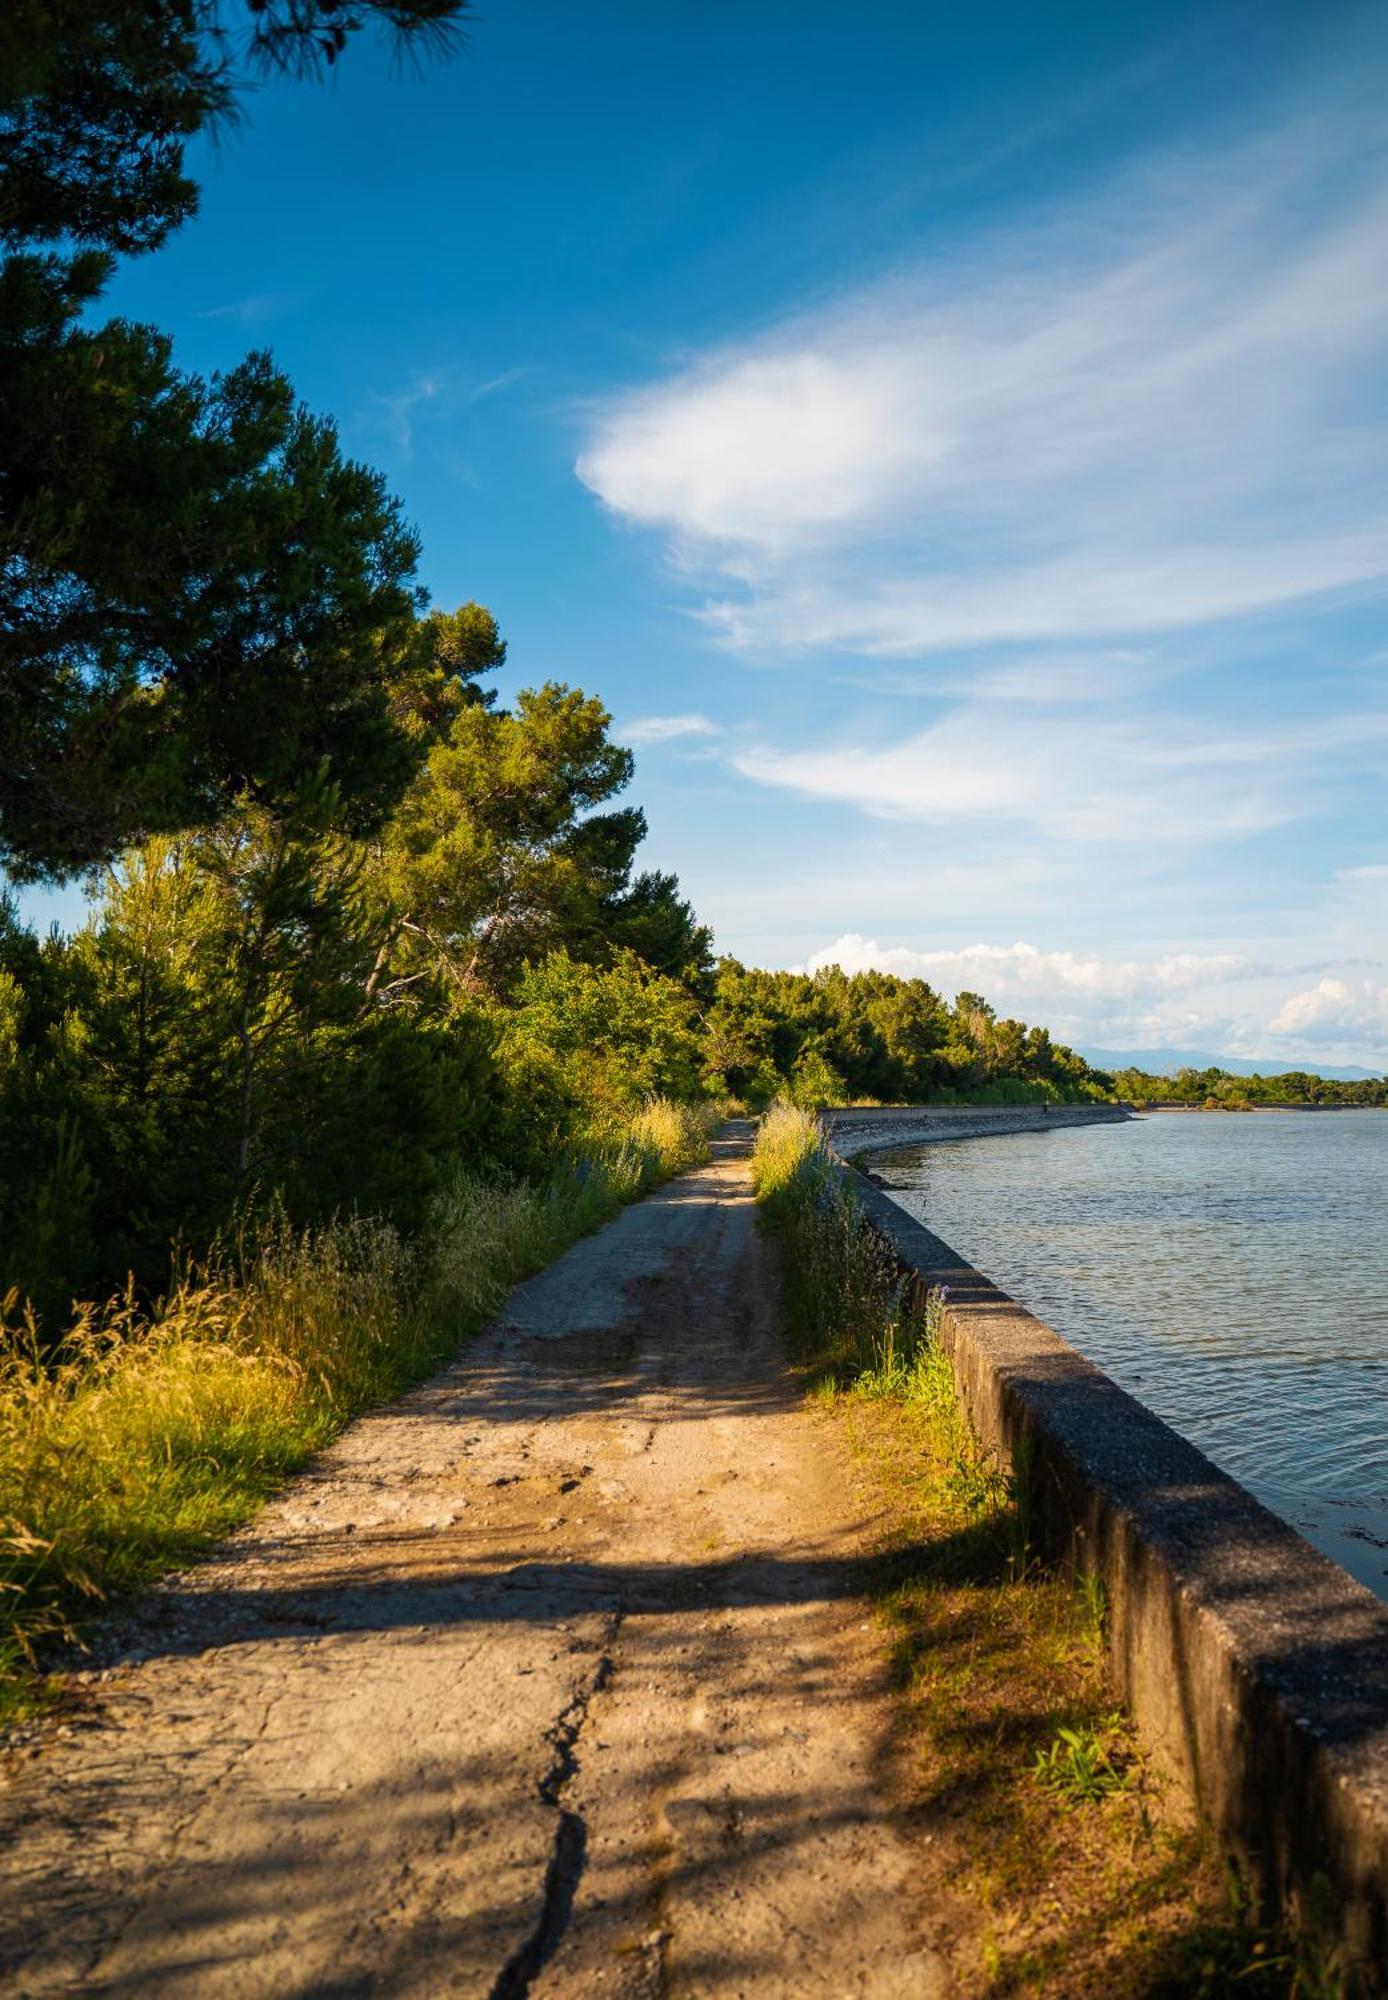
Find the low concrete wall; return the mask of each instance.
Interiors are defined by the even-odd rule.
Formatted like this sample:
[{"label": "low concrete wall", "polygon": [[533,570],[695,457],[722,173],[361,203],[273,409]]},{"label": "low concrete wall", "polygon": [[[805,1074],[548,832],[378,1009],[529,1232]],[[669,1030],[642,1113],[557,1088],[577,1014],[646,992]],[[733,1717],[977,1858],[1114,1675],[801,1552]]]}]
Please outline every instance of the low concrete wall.
[{"label": "low concrete wall", "polygon": [[[866,1180],[845,1167],[868,1218],[923,1289],[945,1291],[941,1335],[971,1419],[984,1442],[1026,1473],[1040,1545],[1102,1580],[1113,1678],[1157,1759],[1184,1782],[1217,1834],[1249,1870],[1267,1910],[1304,1911],[1318,1876],[1328,1879],[1340,1904],[1344,1940],[1356,1963],[1349,1991],[1379,1994],[1388,1979],[1388,1607],[1259,1504],[1244,1489]],[[835,1148],[858,1150],[857,1136],[838,1127]]]},{"label": "low concrete wall", "polygon": [[1082,1105],[953,1107],[894,1107],[830,1109],[820,1116],[837,1152],[846,1159],[903,1146],[1030,1131],[1043,1132],[1070,1126],[1129,1122],[1133,1114],[1125,1104],[1090,1104]]}]

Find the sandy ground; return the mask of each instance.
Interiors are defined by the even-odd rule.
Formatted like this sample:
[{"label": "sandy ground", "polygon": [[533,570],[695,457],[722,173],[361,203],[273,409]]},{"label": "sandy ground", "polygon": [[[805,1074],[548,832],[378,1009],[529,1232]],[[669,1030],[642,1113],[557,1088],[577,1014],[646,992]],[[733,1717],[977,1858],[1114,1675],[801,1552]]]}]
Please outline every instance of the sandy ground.
[{"label": "sandy ground", "polygon": [[0,1809],[0,1965],[4,1993],[223,1996],[788,1994],[930,1996],[948,1991],[918,1853],[892,1809],[892,1704],[883,1679],[883,1638],[865,1606],[874,1536],[830,1426],[802,1403],[778,1355],[773,1255],[758,1234],[747,1182],[748,1131],[731,1127],[710,1166],[671,1183],[512,1294],[504,1315],[442,1375],[352,1429],[215,1558],[150,1595],[94,1652],[77,1709],[4,1757]]}]

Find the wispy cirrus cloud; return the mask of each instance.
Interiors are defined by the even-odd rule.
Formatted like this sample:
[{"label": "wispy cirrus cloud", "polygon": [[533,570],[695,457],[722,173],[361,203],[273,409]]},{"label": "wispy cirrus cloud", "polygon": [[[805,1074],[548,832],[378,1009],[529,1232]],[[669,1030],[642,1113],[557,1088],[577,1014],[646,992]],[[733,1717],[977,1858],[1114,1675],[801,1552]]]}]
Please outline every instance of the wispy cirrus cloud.
[{"label": "wispy cirrus cloud", "polygon": [[646,746],[688,738],[708,738],[721,733],[717,725],[704,715],[695,713],[656,715],[633,719],[621,725],[615,733],[623,740],[638,747]]},{"label": "wispy cirrus cloud", "polygon": [[298,290],[253,293],[220,305],[194,312],[192,317],[204,320],[227,319],[248,326],[262,325],[299,308],[309,295]]},{"label": "wispy cirrus cloud", "polygon": [[1155,730],[1135,717],[1091,717],[1080,730],[1069,713],[1019,712],[1003,702],[963,702],[929,727],[880,746],[829,745],[809,748],[747,750],[734,756],[735,768],[758,783],[856,806],[871,816],[940,825],[999,822],[1025,826],[1056,840],[1111,843],[1186,842],[1249,834],[1287,823],[1316,809],[1332,777],[1342,786],[1354,772],[1388,771],[1388,714],[1348,715],[1274,729],[1210,732],[1190,728]]},{"label": "wispy cirrus cloud", "polygon": [[[1376,1031],[1361,969],[1385,916],[1377,830],[1388,755],[1380,608],[1388,589],[1388,164],[1372,71],[1330,27],[1321,61],[1290,76],[1277,110],[1242,107],[1240,131],[1134,161],[999,224],[997,208],[960,206],[878,281],[822,290],[826,302],[756,327],[588,408],[577,474],[617,521],[649,536],[664,557],[670,594],[716,642],[758,662],[792,661],[814,675],[814,699],[795,704],[774,686],[719,753],[751,785],[748,815],[791,826],[810,857],[824,824],[792,801],[838,806],[831,860],[806,860],[804,880],[725,884],[716,914],[763,947],[769,907],[789,958],[839,932],[830,952],[972,988],[1067,1035],[1114,1048],[1162,1043],[1362,1060]],[[975,938],[1038,938],[1038,944],[970,945]]]},{"label": "wispy cirrus cloud", "polygon": [[1380,329],[1388,306],[1388,167],[1372,125],[1317,112],[1229,150],[1142,163],[1092,197],[921,262],[847,299],[701,357],[669,378],[616,396],[595,418],[577,472],[618,516],[663,533],[711,628],[737,648],[821,647],[876,655],[1169,630],[1353,586],[1388,573],[1388,406]]},{"label": "wispy cirrus cloud", "polygon": [[367,416],[387,431],[406,458],[413,452],[420,419],[430,409],[437,416],[452,416],[508,389],[530,372],[527,366],[516,366],[479,381],[463,366],[450,364],[441,368],[418,371],[396,389],[371,392]]}]

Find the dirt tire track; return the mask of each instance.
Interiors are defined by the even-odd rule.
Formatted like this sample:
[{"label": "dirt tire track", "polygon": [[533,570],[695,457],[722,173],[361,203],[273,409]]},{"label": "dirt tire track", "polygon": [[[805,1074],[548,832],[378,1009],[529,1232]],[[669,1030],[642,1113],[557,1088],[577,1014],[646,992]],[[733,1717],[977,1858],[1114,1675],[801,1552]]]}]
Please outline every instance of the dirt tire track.
[{"label": "dirt tire track", "polygon": [[754,1223],[743,1125],[716,1140],[712,1164],[667,1185],[512,1294],[502,1315],[445,1373],[353,1427],[215,1557],[149,1594],[73,1676],[66,1717],[0,1757],[0,1961],[6,1993],[168,1996],[528,1995],[931,1995],[948,1990],[924,1878],[883,1787],[893,1712],[866,1604],[874,1537],[829,1427],[803,1404],[779,1357],[773,1260]]}]

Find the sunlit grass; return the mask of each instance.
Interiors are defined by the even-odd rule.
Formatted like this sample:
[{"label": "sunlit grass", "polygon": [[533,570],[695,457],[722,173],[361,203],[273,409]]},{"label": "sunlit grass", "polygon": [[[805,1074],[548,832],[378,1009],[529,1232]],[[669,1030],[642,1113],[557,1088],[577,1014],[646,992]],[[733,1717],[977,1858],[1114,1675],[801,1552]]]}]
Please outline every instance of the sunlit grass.
[{"label": "sunlit grass", "polygon": [[462,1173],[438,1200],[428,1232],[413,1244],[377,1218],[345,1218],[308,1234],[273,1223],[182,1279],[152,1312],[129,1296],[80,1309],[56,1354],[45,1350],[16,1296],[6,1300],[0,1360],[0,1715],[36,1699],[43,1641],[70,1632],[101,1603],[191,1559],[238,1523],[349,1419],[442,1363],[498,1307],[508,1288],[659,1181],[705,1159],[714,1110],[655,1101],[560,1162],[549,1184],[498,1184]]}]

